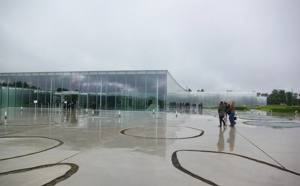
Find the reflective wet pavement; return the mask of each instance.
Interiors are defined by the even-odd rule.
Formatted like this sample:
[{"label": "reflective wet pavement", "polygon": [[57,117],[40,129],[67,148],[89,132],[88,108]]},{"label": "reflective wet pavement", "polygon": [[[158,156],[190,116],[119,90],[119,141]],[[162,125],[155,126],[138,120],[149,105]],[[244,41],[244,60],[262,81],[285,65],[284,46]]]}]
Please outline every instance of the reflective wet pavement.
[{"label": "reflective wet pavement", "polygon": [[[1,110],[0,127],[0,185],[41,185],[47,183],[61,185],[299,185],[300,177],[300,151],[298,147],[300,143],[300,121],[292,115],[278,116],[260,112],[239,112],[236,127],[218,128],[219,123],[216,110],[205,110],[193,112],[173,112],[164,113],[140,112],[128,112],[122,111],[119,118],[119,111],[97,111],[93,116],[91,110],[87,115],[82,111],[67,112],[58,110],[39,109],[37,110],[24,108],[22,113],[19,108],[9,108],[7,112],[7,120],[4,119],[4,109]],[[258,126],[258,122],[266,122],[272,126]],[[286,127],[273,127],[279,123],[288,124]],[[255,122],[247,125],[243,122]],[[297,126],[290,129],[289,125]]]}]

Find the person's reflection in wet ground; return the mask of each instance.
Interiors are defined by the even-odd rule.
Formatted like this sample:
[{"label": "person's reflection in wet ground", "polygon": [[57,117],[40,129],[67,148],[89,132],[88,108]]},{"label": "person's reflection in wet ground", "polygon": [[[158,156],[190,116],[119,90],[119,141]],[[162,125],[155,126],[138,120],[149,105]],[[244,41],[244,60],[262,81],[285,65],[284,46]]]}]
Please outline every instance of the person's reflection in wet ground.
[{"label": "person's reflection in wet ground", "polygon": [[219,153],[220,152],[224,151],[224,145],[225,147],[224,140],[224,133],[226,129],[226,127],[224,127],[223,131],[221,127],[220,128],[219,135],[219,139],[217,145]]},{"label": "person's reflection in wet ground", "polygon": [[227,143],[229,143],[229,147],[231,152],[234,150],[235,136],[236,130],[235,132],[235,127],[231,127],[229,133],[229,138],[227,139]]},{"label": "person's reflection in wet ground", "polygon": [[73,112],[71,115],[71,123],[74,124],[78,124],[78,116],[76,112]]}]

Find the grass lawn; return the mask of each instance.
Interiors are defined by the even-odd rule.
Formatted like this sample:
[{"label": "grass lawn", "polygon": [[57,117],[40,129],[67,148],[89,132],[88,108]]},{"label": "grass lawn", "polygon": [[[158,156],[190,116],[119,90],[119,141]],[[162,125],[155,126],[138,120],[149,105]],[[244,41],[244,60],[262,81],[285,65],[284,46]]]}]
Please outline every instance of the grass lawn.
[{"label": "grass lawn", "polygon": [[265,106],[257,107],[255,110],[269,111],[269,113],[272,109],[272,112],[289,113],[295,113],[295,111],[299,111],[297,112],[300,113],[300,106],[288,106],[284,107],[279,105],[269,105]]}]

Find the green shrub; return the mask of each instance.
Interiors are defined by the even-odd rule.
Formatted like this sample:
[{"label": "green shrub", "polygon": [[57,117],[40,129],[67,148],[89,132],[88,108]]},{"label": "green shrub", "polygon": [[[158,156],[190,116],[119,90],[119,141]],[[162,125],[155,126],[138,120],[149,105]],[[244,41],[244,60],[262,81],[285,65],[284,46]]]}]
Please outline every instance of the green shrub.
[{"label": "green shrub", "polygon": [[290,113],[295,113],[295,111],[299,111],[297,112],[300,113],[300,107],[298,106],[287,106],[289,107],[274,108],[271,110],[274,112]]},{"label": "green shrub", "polygon": [[268,112],[272,111],[273,112],[288,113],[295,113],[296,109],[297,110],[299,114],[300,112],[300,107],[298,106],[291,106],[283,107],[279,105],[268,105],[263,107],[257,108],[255,108],[263,111],[268,111]]},{"label": "green shrub", "polygon": [[240,110],[245,111],[243,110],[249,111],[250,109],[246,106],[238,106],[240,107],[235,107],[236,110]]}]

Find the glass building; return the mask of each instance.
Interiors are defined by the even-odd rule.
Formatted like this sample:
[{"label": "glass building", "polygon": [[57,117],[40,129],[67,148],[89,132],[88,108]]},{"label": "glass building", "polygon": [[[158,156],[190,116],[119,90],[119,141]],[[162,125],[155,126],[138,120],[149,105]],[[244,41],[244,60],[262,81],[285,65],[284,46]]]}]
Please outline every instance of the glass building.
[{"label": "glass building", "polygon": [[[73,103],[76,108],[88,109],[121,110],[158,110],[165,111],[169,109],[170,103],[177,102],[175,103],[183,102],[198,103],[203,102],[205,106],[217,106],[220,100],[224,100],[224,94],[220,93],[213,94],[205,93],[192,93],[188,92],[178,84],[167,70],[150,70],[148,71],[90,71],[58,72],[4,73],[0,73],[0,107],[32,107],[36,106],[44,108],[63,107],[66,102]],[[231,94],[230,98],[240,100],[239,104],[252,106],[257,104],[258,100],[255,94]],[[265,102],[260,99],[260,104]]]}]

